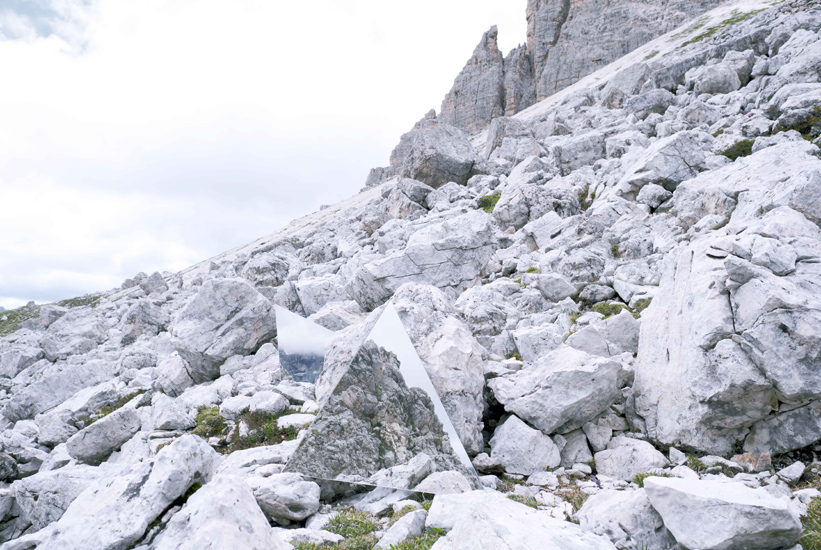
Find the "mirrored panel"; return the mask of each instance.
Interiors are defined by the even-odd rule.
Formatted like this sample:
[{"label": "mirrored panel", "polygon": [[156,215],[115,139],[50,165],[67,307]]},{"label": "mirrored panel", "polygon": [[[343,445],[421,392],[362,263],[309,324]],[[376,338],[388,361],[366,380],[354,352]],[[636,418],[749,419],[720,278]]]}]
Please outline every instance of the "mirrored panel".
[{"label": "mirrored panel", "polygon": [[[443,486],[455,483],[478,489],[480,484],[466,452],[394,308],[389,304],[358,351],[287,465],[286,471],[298,472],[309,477],[399,489],[416,489],[434,493]],[[449,471],[434,482],[432,478],[425,482],[430,475]]]},{"label": "mirrored panel", "polygon": [[335,333],[279,306],[275,306],[279,355],[281,365],[295,381],[315,383],[323,368],[326,349]]}]

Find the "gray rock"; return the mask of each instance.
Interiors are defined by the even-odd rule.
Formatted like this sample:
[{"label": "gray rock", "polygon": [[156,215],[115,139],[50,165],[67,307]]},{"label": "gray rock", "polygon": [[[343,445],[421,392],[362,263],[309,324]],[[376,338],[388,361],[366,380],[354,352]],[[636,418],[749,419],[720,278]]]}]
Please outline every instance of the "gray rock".
[{"label": "gray rock", "polygon": [[424,532],[427,515],[427,511],[423,510],[417,510],[407,514],[401,518],[392,526],[388,530],[379,541],[376,545],[376,548],[390,548],[412,537],[420,535]]},{"label": "gray rock", "polygon": [[643,489],[635,491],[626,491],[606,490],[589,497],[576,515],[582,528],[608,539],[619,548],[627,550],[643,550],[647,548],[662,550],[672,550],[676,545],[676,540],[665,527],[661,517],[652,506]]},{"label": "gray rock", "polygon": [[[313,526],[313,527],[293,529],[287,529],[283,528],[274,530],[282,540],[295,546],[300,544],[307,545],[326,546],[342,542],[344,538],[343,536],[323,530],[321,527]],[[318,517],[316,515],[311,518]]]},{"label": "gray rock", "polygon": [[222,548],[239,548],[251,550],[286,550],[289,546],[269,527],[268,522],[255,501],[253,492],[242,480],[221,475],[197,491],[188,499],[183,509],[174,515],[160,535],[151,546],[157,550],[216,550]]},{"label": "gray rock", "polygon": [[146,295],[157,294],[161,294],[167,291],[169,287],[159,272],[155,272],[139,284],[140,288],[144,291]]},{"label": "gray rock", "polygon": [[751,489],[740,483],[732,483],[652,477],[645,480],[645,489],[650,502],[662,517],[664,524],[680,544],[688,548],[702,548],[706,550],[716,550],[724,548],[744,548],[753,549],[786,548],[798,542],[802,532],[801,522],[786,500],[773,497],[765,489]]},{"label": "gray rock", "polygon": [[410,178],[427,184],[435,189],[451,181],[464,186],[470,176],[472,168],[478,159],[465,132],[451,125],[437,120],[433,111],[417,123],[411,131],[403,135],[399,144],[391,154],[389,174]]},{"label": "gray rock", "polygon": [[320,488],[316,483],[303,480],[301,475],[290,473],[282,473],[263,478],[253,477],[247,480],[259,505],[267,517],[271,520],[287,526],[291,521],[302,521],[317,512],[319,508]]},{"label": "gray rock", "polygon": [[497,45],[498,30],[494,25],[482,38],[465,67],[456,79],[452,88],[443,101],[439,118],[441,122],[461,129],[470,133],[475,133],[487,127],[492,119],[505,114],[505,82],[504,59]]},{"label": "gray rock", "polygon": [[275,315],[273,305],[244,279],[214,279],[204,283],[196,294],[177,315],[173,322],[171,330],[175,347],[188,364],[190,377],[198,384],[219,377],[219,365],[232,355],[246,355],[254,353],[261,345],[276,335]]},{"label": "gray rock", "polygon": [[667,459],[648,442],[623,436],[619,436],[611,441],[606,450],[595,453],[594,457],[597,471],[601,474],[624,480],[631,480],[638,474],[650,472],[654,469],[666,467],[669,463]]},{"label": "gray rock", "polygon": [[68,453],[74,458],[85,463],[95,465],[99,464],[109,457],[111,453],[117,450],[133,436],[142,427],[142,420],[134,402],[142,397],[138,397],[126,406],[98,420],[89,426],[81,430],[66,441]]},{"label": "gray rock", "polygon": [[653,89],[631,98],[626,102],[625,110],[633,114],[639,119],[643,120],[653,113],[663,115],[675,99],[674,95],[668,91],[663,89]]},{"label": "gray rock", "polygon": [[615,550],[615,546],[605,539],[586,531],[572,523],[552,518],[548,512],[535,510],[512,500],[501,494],[493,491],[477,491],[466,494],[440,495],[435,497],[426,521],[426,528],[448,530],[448,535],[437,542],[437,550],[493,550],[506,547],[527,549],[548,548],[561,548],[565,550]]},{"label": "gray rock", "polygon": [[661,204],[672,198],[673,194],[665,189],[661,186],[656,184],[651,183],[642,187],[636,199],[639,203],[648,205],[650,208],[654,209],[658,208]]},{"label": "gray rock", "polygon": [[535,472],[558,467],[561,462],[560,452],[550,437],[528,426],[515,416],[510,416],[503,424],[496,429],[490,443],[492,450],[491,458],[499,460],[508,473],[529,475]]},{"label": "gray rock", "polygon": [[158,393],[152,397],[152,422],[154,430],[173,431],[185,431],[194,428],[196,424],[193,418],[184,408],[180,403],[164,394]]},{"label": "gray rock", "polygon": [[575,464],[582,463],[587,463],[593,461],[593,455],[591,451],[585,434],[583,430],[579,429],[570,432],[561,436],[554,436],[554,441],[558,444],[561,437],[564,443],[561,450],[561,467],[570,468]]},{"label": "gray rock", "polygon": [[272,391],[263,391],[255,394],[251,397],[249,408],[250,412],[260,412],[275,415],[283,413],[290,405],[289,401],[282,394]]},{"label": "gray rock", "polygon": [[705,67],[697,72],[697,76],[693,77],[693,82],[696,92],[700,94],[723,94],[738,90],[741,86],[741,82],[736,69],[728,63],[721,63],[714,65]]},{"label": "gray rock", "polygon": [[801,478],[807,468],[806,465],[799,461],[794,463],[791,465],[778,471],[777,476],[782,480],[790,485],[796,484]]},{"label": "gray rock", "polygon": [[506,410],[521,417],[545,433],[568,432],[580,427],[600,414],[621,397],[621,389],[630,378],[620,362],[593,356],[567,346],[563,346],[540,359],[532,368],[490,380],[488,384],[498,401],[504,405]]},{"label": "gray rock", "polygon": [[6,453],[0,453],[0,481],[7,481],[16,477],[18,470],[17,462]]},{"label": "gray rock", "polygon": [[174,352],[163,360],[157,367],[157,377],[155,383],[155,388],[172,397],[176,397],[180,395],[187,389],[194,385],[194,381],[189,372],[190,370],[187,362],[181,357],[179,353]]},{"label": "gray rock", "polygon": [[463,493],[470,492],[473,488],[473,484],[464,477],[460,472],[454,471],[434,472],[427,477],[420,483],[414,487],[415,491],[423,493],[436,494],[442,494]]},{"label": "gray rock", "polygon": [[[187,435],[177,439],[160,451],[153,463],[145,463],[136,467],[128,474],[109,480],[101,480],[81,493],[69,506],[63,516],[48,529],[37,534],[37,548],[43,550],[100,550],[129,548],[142,538],[151,523],[161,515],[175,499],[181,496],[195,483],[208,483],[220,459],[219,455],[202,440],[194,436]],[[128,516],[129,522],[123,522],[122,518]]]},{"label": "gray rock", "polygon": [[634,355],[638,350],[640,327],[640,322],[634,318],[632,314],[625,310],[618,315],[584,327],[568,337],[566,343],[573,348],[581,350],[593,355],[605,357],[614,357],[626,352]]},{"label": "gray rock", "polygon": [[744,442],[744,451],[749,452],[776,455],[807,446],[821,439],[821,401],[814,401],[808,405],[779,415],[769,417],[754,424],[749,435]]}]

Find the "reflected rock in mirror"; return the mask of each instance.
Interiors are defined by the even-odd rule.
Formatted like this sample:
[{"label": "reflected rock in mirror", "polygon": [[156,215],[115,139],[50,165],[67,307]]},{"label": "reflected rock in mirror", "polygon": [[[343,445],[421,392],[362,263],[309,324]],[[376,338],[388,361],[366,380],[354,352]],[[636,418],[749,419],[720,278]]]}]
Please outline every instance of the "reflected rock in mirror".
[{"label": "reflected rock in mirror", "polygon": [[275,306],[279,355],[282,368],[290,374],[294,381],[301,382],[315,383],[323,369],[326,348],[335,333],[279,306]]},{"label": "reflected rock in mirror", "polygon": [[432,493],[475,489],[481,486],[472,465],[394,308],[389,304],[345,372],[284,470],[311,477],[399,489],[412,489]]}]

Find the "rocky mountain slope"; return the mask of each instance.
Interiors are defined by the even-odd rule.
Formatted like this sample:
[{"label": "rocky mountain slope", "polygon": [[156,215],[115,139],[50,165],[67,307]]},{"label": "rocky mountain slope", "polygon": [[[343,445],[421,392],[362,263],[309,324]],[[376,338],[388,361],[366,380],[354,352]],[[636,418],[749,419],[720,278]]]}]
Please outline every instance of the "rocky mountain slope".
[{"label": "rocky mountain slope", "polygon": [[[816,0],[754,1],[725,3],[510,117],[497,116],[474,137],[430,113],[406,134],[378,178],[388,180],[245,246],[172,275],[139,275],[116,290],[48,305],[32,305],[0,314],[0,505],[2,550],[251,549],[371,548],[498,549],[781,549],[816,548],[821,537],[821,301],[821,3]],[[285,468],[302,440],[321,441],[310,422],[334,423],[326,403],[343,411],[380,400],[361,372],[347,367],[389,301],[398,314],[486,488],[477,492],[458,471],[432,472],[423,460],[400,472],[384,469],[377,474],[404,480],[406,490],[328,483]],[[276,304],[337,332],[317,385],[291,380],[281,366],[277,349]],[[352,449],[334,456],[334,473],[356,458]],[[392,452],[414,454],[412,445],[395,439]],[[586,3],[569,2],[576,18]],[[346,395],[333,394],[343,377]],[[492,51],[493,32],[482,41]]]}]

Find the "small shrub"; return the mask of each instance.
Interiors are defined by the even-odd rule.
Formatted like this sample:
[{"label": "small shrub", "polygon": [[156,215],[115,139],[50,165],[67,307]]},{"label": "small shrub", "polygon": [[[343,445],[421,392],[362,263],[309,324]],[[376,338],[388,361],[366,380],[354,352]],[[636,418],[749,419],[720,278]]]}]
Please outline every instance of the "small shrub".
[{"label": "small shrub", "polygon": [[535,509],[539,506],[535,499],[521,495],[509,495],[508,498],[514,501],[525,505]]},{"label": "small shrub", "polygon": [[816,498],[811,501],[807,515],[803,522],[805,530],[800,542],[804,550],[821,550],[821,498]]},{"label": "small shrub", "polygon": [[748,156],[752,154],[753,141],[749,139],[744,139],[737,142],[720,153],[722,155],[733,161],[739,158]]},{"label": "small shrub", "polygon": [[589,186],[586,186],[581,190],[577,192],[578,201],[582,211],[586,211],[592,204],[595,199],[596,195],[594,191],[591,195],[589,191]]},{"label": "small shrub", "polygon": [[540,273],[540,269],[537,267],[530,267],[526,272],[526,273],[531,274],[536,274]]},{"label": "small shrub", "polygon": [[225,420],[219,413],[219,407],[212,407],[202,406],[198,408],[198,413],[195,418],[196,426],[193,431],[194,434],[206,439],[216,436],[223,435],[228,427]]},{"label": "small shrub", "polygon": [[363,536],[349,538],[339,543],[335,546],[331,547],[335,550],[372,550],[378,541],[376,537],[372,535],[367,535]]},{"label": "small shrub", "polygon": [[484,196],[478,199],[478,207],[483,210],[487,213],[492,213],[501,196],[501,193],[496,193],[490,195]]},{"label": "small shrub", "polygon": [[696,472],[701,472],[706,470],[706,466],[699,458],[694,455],[688,455],[686,466],[695,471]]},{"label": "small shrub", "polygon": [[324,529],[330,532],[335,533],[347,538],[352,537],[361,537],[369,534],[377,529],[377,522],[371,515],[352,508],[347,508],[339,511],[337,515],[330,520],[328,524]]},{"label": "small shrub", "polygon": [[224,451],[229,454],[236,451],[262,446],[273,445],[295,439],[300,429],[293,427],[279,428],[277,421],[282,415],[259,412],[246,412],[240,417],[240,421],[244,421],[248,427],[248,435],[240,436],[236,431],[229,444]]},{"label": "small shrub", "polygon": [[633,313],[634,317],[638,319],[643,311],[648,308],[652,301],[651,297],[646,299],[637,300],[633,308]]},{"label": "small shrub", "polygon": [[590,496],[585,493],[576,485],[564,485],[557,490],[556,494],[572,505],[574,514],[578,512],[589,497]]},{"label": "small shrub", "polygon": [[620,249],[618,244],[612,244],[611,247],[611,252],[612,256],[616,259],[620,257]]},{"label": "small shrub", "polygon": [[624,310],[630,310],[626,305],[617,303],[599,303],[591,306],[590,311],[598,313],[604,315],[605,319],[616,315],[620,313]]},{"label": "small shrub", "polygon": [[432,500],[426,500],[428,499],[421,501],[421,506],[423,510],[429,511],[431,507],[433,502]]},{"label": "small shrub", "polygon": [[633,478],[633,482],[635,482],[639,487],[643,488],[645,479],[649,477],[664,477],[669,478],[674,476],[667,473],[656,473],[658,474],[650,473],[639,473]]},{"label": "small shrub", "polygon": [[391,546],[392,550],[429,550],[444,534],[443,530],[436,529],[426,532],[418,536],[412,537],[396,545]]},{"label": "small shrub", "polygon": [[716,138],[723,134],[724,133],[724,129],[720,129],[718,130],[711,135],[715,138]]}]

